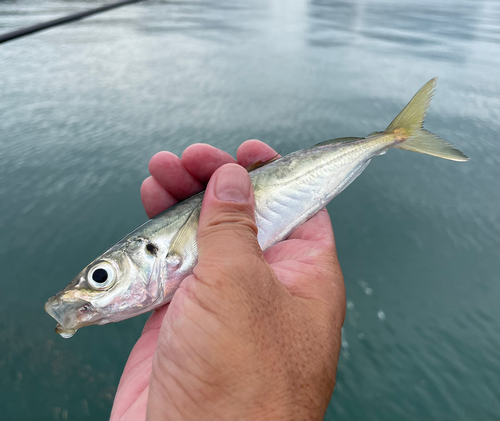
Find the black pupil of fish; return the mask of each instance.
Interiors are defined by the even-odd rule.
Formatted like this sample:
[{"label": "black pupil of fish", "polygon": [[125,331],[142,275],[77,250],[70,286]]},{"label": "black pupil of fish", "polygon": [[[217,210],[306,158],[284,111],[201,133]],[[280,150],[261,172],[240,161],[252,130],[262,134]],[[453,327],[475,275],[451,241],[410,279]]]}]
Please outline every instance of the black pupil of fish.
[{"label": "black pupil of fish", "polygon": [[104,283],[108,278],[108,274],[106,270],[104,269],[98,269],[93,272],[92,277],[93,280],[98,283]]}]

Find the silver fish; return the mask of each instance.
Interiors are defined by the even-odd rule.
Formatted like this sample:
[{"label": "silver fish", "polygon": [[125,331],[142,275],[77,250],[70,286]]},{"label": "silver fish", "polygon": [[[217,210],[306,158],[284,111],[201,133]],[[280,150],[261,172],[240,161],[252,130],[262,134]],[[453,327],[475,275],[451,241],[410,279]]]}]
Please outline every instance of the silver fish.
[{"label": "silver fish", "polygon": [[[66,288],[47,301],[45,309],[58,323],[55,331],[65,337],[70,337],[81,327],[96,324],[100,325],[123,320],[152,310],[169,302],[183,279],[191,273],[197,262],[197,228],[203,195],[202,191],[149,220],[114,245],[81,271]],[[364,138],[346,138],[329,140],[269,162],[250,173],[255,192],[258,240],[263,251],[285,238],[296,228],[313,216],[358,177],[374,156],[383,155],[390,147],[418,152],[456,161],[468,161],[466,156],[437,136],[423,129],[423,122],[438,78],[431,80],[421,88],[408,104],[383,132],[375,132]]]}]

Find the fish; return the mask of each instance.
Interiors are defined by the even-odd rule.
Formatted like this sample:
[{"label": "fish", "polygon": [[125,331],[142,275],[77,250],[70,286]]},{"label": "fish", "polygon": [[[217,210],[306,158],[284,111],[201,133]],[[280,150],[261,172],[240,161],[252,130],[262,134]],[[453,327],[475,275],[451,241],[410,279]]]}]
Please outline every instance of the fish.
[{"label": "fish", "polygon": [[[47,301],[44,310],[57,321],[56,332],[66,338],[73,336],[78,329],[90,325],[101,325],[124,320],[155,309],[169,302],[184,278],[191,274],[197,262],[197,228],[204,191],[181,202],[146,222],[112,246],[80,272],[68,286]],[[285,239],[299,226],[311,218],[347,187],[363,172],[373,157],[385,154],[391,148],[417,152],[454,161],[468,161],[468,157],[444,140],[423,128],[424,120],[436,87],[437,78],[433,78],[423,86],[383,132],[374,132],[363,138],[351,137],[328,140],[259,165],[249,172],[255,193],[255,216],[260,247],[264,250]]]}]

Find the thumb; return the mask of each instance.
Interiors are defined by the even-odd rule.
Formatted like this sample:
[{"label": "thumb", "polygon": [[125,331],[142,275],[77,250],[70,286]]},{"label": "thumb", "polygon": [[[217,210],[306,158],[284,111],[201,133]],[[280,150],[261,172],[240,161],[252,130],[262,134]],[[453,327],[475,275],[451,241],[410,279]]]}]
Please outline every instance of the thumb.
[{"label": "thumb", "polygon": [[199,256],[198,265],[214,267],[218,270],[225,268],[229,269],[228,264],[235,269],[234,265],[248,265],[249,261],[256,258],[264,261],[262,252],[257,240],[257,227],[255,223],[255,204],[253,188],[248,172],[238,164],[226,164],[218,169],[211,178],[206,190],[200,215],[197,240]]}]

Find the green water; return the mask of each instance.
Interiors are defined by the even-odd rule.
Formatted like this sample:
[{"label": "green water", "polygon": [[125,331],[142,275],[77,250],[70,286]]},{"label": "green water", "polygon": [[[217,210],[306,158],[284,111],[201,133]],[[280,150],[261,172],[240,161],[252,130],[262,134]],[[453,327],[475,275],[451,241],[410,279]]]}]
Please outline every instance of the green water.
[{"label": "green water", "polygon": [[[398,150],[376,159],[354,183],[329,205],[346,282],[348,305],[337,384],[326,418],[340,420],[477,420],[500,419],[500,3],[492,1],[355,1],[297,0],[277,1],[186,0],[173,2],[147,1],[0,46],[0,420],[98,420],[107,418],[124,363],[145,322],[145,316],[112,325],[82,329],[69,341],[54,334],[55,322],[42,310],[45,300],[68,283],[93,258],[145,219],[138,188],[146,176],[148,159],[160,149],[180,154],[192,142],[207,142],[232,153],[245,139],[258,137],[284,153],[333,137],[365,135],[386,126],[422,84],[435,75],[441,79],[425,126],[456,145],[472,158],[464,165]],[[101,4],[96,2],[18,0],[0,3],[0,28],[2,32]]]}]

